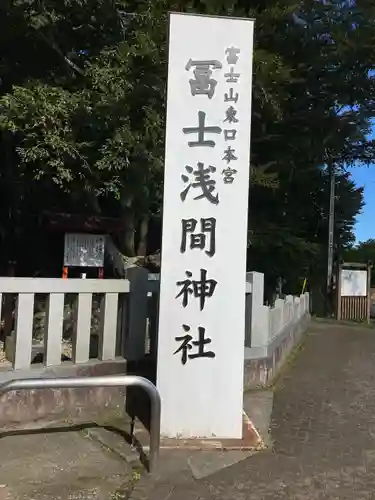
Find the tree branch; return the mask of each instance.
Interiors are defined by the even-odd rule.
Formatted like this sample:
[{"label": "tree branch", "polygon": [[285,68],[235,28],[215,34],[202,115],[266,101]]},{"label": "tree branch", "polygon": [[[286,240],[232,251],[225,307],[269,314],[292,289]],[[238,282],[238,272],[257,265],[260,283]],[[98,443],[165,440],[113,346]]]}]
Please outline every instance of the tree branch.
[{"label": "tree branch", "polygon": [[65,55],[63,53],[60,49],[55,42],[51,41],[45,34],[40,31],[38,31],[39,36],[59,55],[61,59],[63,59],[66,64],[76,72],[82,76],[86,75],[85,74],[83,70],[72,61]]}]

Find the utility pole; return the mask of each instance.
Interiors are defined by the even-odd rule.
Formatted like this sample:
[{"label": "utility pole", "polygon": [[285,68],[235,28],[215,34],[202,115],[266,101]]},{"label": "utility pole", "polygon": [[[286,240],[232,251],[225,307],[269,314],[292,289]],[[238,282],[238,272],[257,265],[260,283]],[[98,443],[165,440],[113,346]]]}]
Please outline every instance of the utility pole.
[{"label": "utility pole", "polygon": [[327,313],[332,313],[332,280],[333,268],[334,240],[335,196],[335,172],[333,163],[329,160],[328,164],[329,178],[330,183],[329,206],[328,234],[327,269],[327,274],[326,307]]}]

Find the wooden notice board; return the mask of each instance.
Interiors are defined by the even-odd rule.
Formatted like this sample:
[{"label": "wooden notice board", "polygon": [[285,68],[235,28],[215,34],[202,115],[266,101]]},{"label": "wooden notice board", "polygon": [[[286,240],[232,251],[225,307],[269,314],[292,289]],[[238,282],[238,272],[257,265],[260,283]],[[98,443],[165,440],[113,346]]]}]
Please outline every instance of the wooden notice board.
[{"label": "wooden notice board", "polygon": [[362,263],[344,262],[338,267],[337,290],[337,319],[341,320],[361,322],[366,321],[370,324],[371,300],[371,273],[372,265],[369,263]]}]

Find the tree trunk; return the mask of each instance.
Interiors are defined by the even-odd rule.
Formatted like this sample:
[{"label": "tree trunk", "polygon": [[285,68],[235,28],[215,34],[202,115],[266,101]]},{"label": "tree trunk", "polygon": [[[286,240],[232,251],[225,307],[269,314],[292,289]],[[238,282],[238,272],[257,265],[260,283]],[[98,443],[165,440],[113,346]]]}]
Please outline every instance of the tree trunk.
[{"label": "tree trunk", "polygon": [[148,231],[149,221],[148,217],[143,217],[140,222],[139,227],[139,239],[137,249],[137,255],[142,257],[146,257],[147,245],[147,241]]},{"label": "tree trunk", "polygon": [[119,243],[121,252],[130,257],[134,257],[136,255],[135,248],[135,228],[134,215],[132,209],[126,208],[122,219],[124,223],[124,230],[120,232],[119,239]]},{"label": "tree trunk", "polygon": [[123,256],[115,244],[111,236],[108,236],[106,243],[105,250],[105,259],[110,265],[112,269],[115,276],[121,278],[125,278],[125,265]]},{"label": "tree trunk", "polygon": [[[105,259],[108,263],[112,269],[114,276],[121,278],[125,278],[126,271],[125,270],[126,266],[125,265],[124,258],[118,247],[115,243],[112,237],[108,235],[105,247]],[[102,215],[101,209],[97,197],[91,192],[87,192],[87,196],[90,206],[94,213],[98,215]]]},{"label": "tree trunk", "polygon": [[[147,217],[142,218],[139,225],[139,241],[136,249],[135,244],[135,215],[132,206],[132,201],[131,197],[124,195],[121,201],[122,213],[123,229],[119,232],[115,242],[111,236],[108,236],[105,252],[105,258],[112,268],[114,275],[121,278],[126,277],[126,269],[139,264],[138,259],[144,263],[144,259],[139,259],[139,257],[145,257],[147,248],[147,238],[149,221]],[[98,200],[95,196],[90,196],[90,205],[98,215],[102,213],[99,205]]]}]

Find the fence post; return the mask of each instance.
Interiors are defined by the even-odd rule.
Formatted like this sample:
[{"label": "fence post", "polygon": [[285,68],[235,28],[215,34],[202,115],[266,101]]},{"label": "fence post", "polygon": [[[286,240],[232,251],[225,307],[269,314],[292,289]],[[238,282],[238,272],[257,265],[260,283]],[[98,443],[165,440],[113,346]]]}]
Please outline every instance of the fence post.
[{"label": "fence post", "polygon": [[250,283],[252,283],[252,290],[247,299],[247,306],[249,310],[248,315],[249,313],[250,332],[246,332],[246,347],[264,346],[268,344],[269,326],[269,308],[263,305],[264,301],[264,274],[257,272],[247,273],[246,279]]},{"label": "fence post", "polygon": [[150,273],[149,276],[149,304],[149,334],[150,350],[149,352],[152,358],[156,360],[157,356],[158,331],[159,315],[160,284],[160,274],[156,274]]},{"label": "fence post", "polygon": [[251,347],[251,326],[252,308],[252,304],[253,292],[252,294],[253,273],[249,272],[246,275],[246,284],[245,307],[245,347]]},{"label": "fence post", "polygon": [[269,320],[270,310],[268,306],[261,305],[257,308],[252,320],[252,343],[251,347],[256,347],[267,346],[269,339]]},{"label": "fence post", "polygon": [[251,274],[252,278],[252,294],[253,298],[252,301],[253,305],[258,306],[263,306],[264,304],[264,274],[259,272],[255,272],[248,273],[246,274]]},{"label": "fence post", "polygon": [[310,294],[309,292],[305,292],[305,312],[309,314],[310,314]]},{"label": "fence post", "polygon": [[135,267],[127,270],[126,276],[130,283],[130,289],[128,307],[128,334],[125,345],[125,356],[127,360],[135,361],[143,358],[145,354],[146,330],[148,307],[147,309],[148,299],[148,269]]},{"label": "fence post", "polygon": [[285,300],[283,299],[276,299],[275,301],[274,308],[279,310],[279,314],[280,313],[278,317],[279,322],[278,327],[278,332],[281,332],[283,329],[285,325],[284,310],[285,304]]}]

